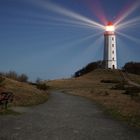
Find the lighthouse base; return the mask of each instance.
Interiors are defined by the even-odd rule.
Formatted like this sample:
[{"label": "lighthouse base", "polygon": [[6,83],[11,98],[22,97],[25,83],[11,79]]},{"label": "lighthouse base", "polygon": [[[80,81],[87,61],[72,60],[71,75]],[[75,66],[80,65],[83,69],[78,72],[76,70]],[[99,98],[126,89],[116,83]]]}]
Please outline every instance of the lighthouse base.
[{"label": "lighthouse base", "polygon": [[115,59],[114,61],[110,60],[111,61],[107,60],[105,61],[104,62],[104,68],[107,69],[117,69],[117,65]]}]

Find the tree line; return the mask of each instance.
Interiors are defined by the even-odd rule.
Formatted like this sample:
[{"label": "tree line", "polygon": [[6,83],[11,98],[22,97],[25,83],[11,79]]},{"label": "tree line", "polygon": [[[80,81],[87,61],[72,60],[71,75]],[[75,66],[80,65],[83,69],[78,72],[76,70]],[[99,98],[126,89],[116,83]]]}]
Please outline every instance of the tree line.
[{"label": "tree line", "polygon": [[129,62],[125,64],[123,68],[123,70],[129,73],[131,73],[135,74],[140,75],[140,62]]},{"label": "tree line", "polygon": [[50,87],[48,86],[39,78],[38,77],[35,83],[31,82],[28,81],[28,76],[27,75],[23,73],[21,74],[16,74],[18,73],[14,71],[10,71],[8,72],[0,72],[0,86],[1,88],[2,84],[5,79],[6,78],[7,78],[21,82],[27,83],[35,86],[40,90],[44,90],[44,91],[48,89]]},{"label": "tree line", "polygon": [[0,72],[0,75],[8,78],[11,79],[21,82],[28,82],[28,76],[27,75],[23,73],[21,74],[16,74],[18,73],[14,71],[11,71],[7,72]]},{"label": "tree line", "polygon": [[74,77],[78,77],[86,74],[98,68],[103,68],[103,61],[95,61],[97,62],[92,62],[87,65],[81,69],[74,73]]}]

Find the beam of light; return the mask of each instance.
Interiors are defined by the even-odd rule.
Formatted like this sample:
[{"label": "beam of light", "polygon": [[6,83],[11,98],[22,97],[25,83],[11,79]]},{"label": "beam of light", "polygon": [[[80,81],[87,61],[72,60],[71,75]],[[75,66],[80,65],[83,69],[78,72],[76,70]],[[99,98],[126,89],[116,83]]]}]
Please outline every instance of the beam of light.
[{"label": "beam of light", "polygon": [[[38,23],[39,24],[40,22],[40,25],[44,25],[59,26],[64,26],[71,27],[82,28],[86,28],[93,29],[93,26],[89,25],[91,24],[83,23],[78,21],[67,19],[53,17],[49,17],[49,16],[45,18],[40,19],[42,18],[38,19],[40,20],[32,20],[33,25],[34,24]],[[23,18],[23,22],[26,22],[24,20]]]},{"label": "beam of light", "polygon": [[[129,50],[127,45],[125,44],[127,43],[124,43],[123,39],[119,37],[118,36],[118,41],[117,54],[118,58],[117,56],[118,60],[119,67],[123,67],[125,63],[131,61],[128,59],[131,59],[130,56],[132,57],[132,53],[130,48]],[[124,58],[124,53],[125,54],[128,54],[126,55],[125,56]]]},{"label": "beam of light", "polygon": [[[78,38],[75,38],[75,40],[72,39],[68,41],[62,43],[64,47],[62,48],[68,49],[68,47],[70,47],[77,46],[79,44],[83,44],[84,42],[94,38],[94,37],[99,36],[102,34],[101,32],[99,33],[87,35],[82,36]],[[66,45],[67,47],[65,47]],[[61,44],[61,46],[62,46],[62,45]]]},{"label": "beam of light", "polygon": [[[118,45],[117,49],[118,55],[117,53],[118,57],[118,61],[119,67],[122,66],[120,67],[124,66],[125,63],[131,61],[139,61],[137,56],[139,56],[140,47],[139,49],[138,47],[134,49],[134,48],[129,45],[128,46],[124,40],[123,40],[121,36],[118,36]],[[126,55],[125,56],[124,58],[124,53],[125,54],[128,54]]]},{"label": "beam of light", "polygon": [[90,39],[94,39],[93,38],[101,35],[103,33],[101,32],[98,33],[89,35],[89,36],[82,37],[77,40],[77,38],[75,42],[72,42],[72,44],[76,45],[78,42],[78,44],[86,41]]},{"label": "beam of light", "polygon": [[20,22],[18,23],[23,23],[19,25],[33,25],[40,26],[38,25],[43,26],[41,25],[45,26],[47,25],[58,26],[67,26],[79,28],[88,28],[93,29],[93,26],[87,23],[83,23],[78,21],[67,19],[52,17],[48,16],[36,15],[28,16],[30,15],[25,16],[19,15],[18,19],[16,18],[15,18],[11,20],[9,20],[9,24],[16,22],[16,23]]},{"label": "beam of light", "polygon": [[[85,36],[81,36],[81,37],[70,42],[70,41],[65,42],[65,43],[61,42],[58,46],[59,47],[54,50],[53,48],[48,54],[49,55],[44,55],[47,56],[47,60],[49,60],[53,58],[55,55],[55,57],[60,55],[63,54],[61,53],[66,54],[70,52],[77,47],[78,51],[75,52],[77,53],[73,53],[73,57],[69,59],[71,61],[65,64],[67,65],[64,66],[69,66],[71,63],[72,60],[72,65],[76,63],[77,60],[77,58],[80,63],[84,61],[79,60],[84,57],[88,58],[90,57],[90,58],[94,56],[93,54],[91,54],[92,51],[97,49],[99,45],[97,44],[99,43],[103,42],[102,41],[100,34],[98,33],[95,34],[92,34],[88,36],[87,35]],[[85,46],[84,48],[84,42],[90,40],[88,39],[92,39],[92,43],[93,42],[90,46]],[[98,40],[97,38],[94,42],[94,39],[93,38],[99,35]],[[98,54],[95,50],[94,53],[96,55],[98,55]],[[79,49],[81,50],[82,48],[83,52],[79,51]],[[46,54],[46,51],[41,52]],[[61,43],[64,45],[62,47]],[[78,47],[83,47],[81,48]],[[87,63],[89,62],[88,60]],[[89,55],[90,52],[90,56]]]},{"label": "beam of light", "polygon": [[61,23],[58,22],[63,22],[63,24],[68,25],[79,27],[88,28],[93,29],[93,25],[90,24],[77,21],[68,19],[59,18],[53,17],[55,18],[51,17],[49,18],[47,18],[53,21],[58,21],[54,23],[57,25]]},{"label": "beam of light", "polygon": [[140,16],[137,17],[122,23],[118,24],[116,28],[118,29],[122,29],[128,27],[130,28],[131,26],[131,28],[136,26],[134,25],[139,25],[140,23]]},{"label": "beam of light", "polygon": [[91,24],[89,25],[93,26],[93,28],[103,29],[104,27],[104,26],[92,20],[91,20],[88,18],[76,13],[66,9],[58,5],[47,2],[48,3],[45,2],[44,4],[42,1],[42,6],[43,6],[49,10],[54,12],[58,14],[58,13],[64,16],[74,19],[78,21],[82,21],[80,22]]},{"label": "beam of light", "polygon": [[102,22],[105,26],[107,22],[107,19],[105,15],[105,13],[103,9],[103,7],[100,1],[98,0],[93,0],[95,1],[91,0],[86,0],[85,3],[85,4],[89,4],[87,5],[91,8],[90,9],[92,12],[101,22],[101,24]]},{"label": "beam of light", "polygon": [[131,3],[131,5],[129,7],[128,4],[126,8],[122,8],[126,10],[123,10],[123,12],[119,14],[118,18],[116,18],[115,23],[114,21],[115,25],[117,25],[121,22],[131,14],[140,6],[140,2],[138,0],[134,3]]},{"label": "beam of light", "polygon": [[140,39],[134,37],[120,32],[117,32],[118,34],[134,42],[138,44],[140,44]]},{"label": "beam of light", "polygon": [[101,37],[100,35],[99,38],[94,41],[92,41],[94,42],[90,44],[87,48],[85,52],[85,54],[88,54],[90,52],[96,54],[94,55],[98,55],[100,54],[96,52],[98,52],[97,49],[98,51],[99,47],[102,47],[103,39],[102,35]]},{"label": "beam of light", "polygon": [[17,19],[15,19],[9,20],[8,23],[11,27],[11,25],[17,27],[17,25],[15,25],[16,22],[16,24],[18,23],[18,27],[23,26],[27,26],[25,27],[31,26],[32,28],[36,28],[37,31],[38,27],[40,27],[47,28],[49,24],[49,28],[51,27],[53,28],[54,26],[58,27],[56,26],[71,28],[71,27],[76,28],[88,29],[93,30],[93,26],[89,25],[90,24],[82,23],[80,22],[67,19],[53,18],[55,19],[50,18],[49,20],[49,17],[45,19],[45,18],[43,19],[35,17],[36,18],[31,17],[29,20],[29,17],[24,17],[26,18],[21,17]]},{"label": "beam of light", "polygon": [[[66,66],[66,67],[70,66],[74,64],[82,65],[81,66],[81,67],[86,66],[84,65],[90,62],[88,61],[98,60],[103,58],[100,58],[102,55],[103,54],[99,55],[101,51],[100,50],[102,47],[102,43],[103,41],[102,36],[98,36],[100,37],[88,45],[82,52],[80,52],[71,59],[70,60],[69,64],[68,62]],[[82,61],[81,62],[81,58],[87,58],[85,59]],[[79,69],[78,67],[77,69]]]},{"label": "beam of light", "polygon": [[[66,18],[60,18],[49,16],[45,14],[41,15],[41,14],[36,13],[33,15],[28,14],[28,11],[26,15],[22,15],[22,13],[16,13],[16,19],[18,15],[18,22],[21,22],[22,20],[22,24],[20,25],[26,24],[26,25],[30,24],[29,25],[33,24],[37,26],[42,25],[46,25],[50,24],[55,26],[57,25],[61,26],[65,26],[80,27],[80,28],[83,27],[92,29],[95,28],[100,28],[96,26],[102,26],[103,29],[103,27],[102,25],[87,18],[75,13],[67,10],[68,9],[61,8],[60,6],[54,5],[49,3],[49,4],[44,2],[43,4],[42,2],[37,0],[34,1],[30,0],[30,2],[27,1],[29,4],[36,5],[36,6],[40,4],[46,7],[50,10],[60,14],[63,15],[67,16],[67,20]],[[68,19],[68,17],[71,17],[71,19]],[[57,23],[59,22],[64,22],[62,23]],[[14,20],[11,21],[14,22]],[[54,8],[57,7],[56,9]],[[52,20],[52,24],[51,22]]]},{"label": "beam of light", "polygon": [[[89,35],[80,36],[79,38],[71,39],[70,39],[66,41],[60,42],[59,45],[60,43],[59,52],[61,52],[65,49],[68,50],[72,48],[72,47],[79,46],[79,44],[83,44],[84,42],[89,41],[89,40],[94,38],[98,36],[101,36],[102,32],[98,33],[93,34],[93,33]],[[85,48],[87,49],[86,45]],[[62,44],[64,45],[61,45]],[[57,51],[58,53],[58,50]]]},{"label": "beam of light", "polygon": [[[42,25],[44,26],[50,24],[56,26],[56,25],[61,26],[65,26],[80,27],[80,28],[83,27],[93,29],[94,26],[95,28],[98,27],[90,24],[92,23],[84,22],[82,20],[82,22],[78,20],[65,18],[60,18],[49,16],[48,15],[44,13],[45,14],[39,14],[37,11],[34,15],[29,13],[28,11],[25,11],[23,15],[23,12],[14,13],[13,15],[13,11],[11,11],[10,14],[12,18],[10,22],[13,23],[15,22],[22,23],[18,25],[32,25],[32,24],[36,26],[42,26]],[[36,7],[37,6],[42,3],[41,2],[40,0],[40,2],[37,0],[31,0],[27,1],[27,0],[25,2],[25,4],[29,4]],[[62,23],[57,23],[59,22],[64,22]],[[46,4],[45,2],[44,6]],[[52,24],[51,22],[52,20]],[[27,15],[24,15],[25,14]]]},{"label": "beam of light", "polygon": [[60,22],[61,22],[62,25],[69,25],[79,27],[79,26],[82,27],[89,28],[93,29],[93,25],[86,23],[85,23],[78,21],[70,19],[59,18],[46,15],[34,14],[36,15],[25,15],[17,14],[18,18],[17,20],[17,17],[14,17],[14,21],[13,19],[9,22],[21,22],[25,24],[25,23],[29,24],[33,23],[31,24],[45,25],[49,23],[52,25],[58,25],[58,24],[60,25],[59,21]]},{"label": "beam of light", "polygon": [[[49,45],[52,46],[56,46],[56,45],[58,46],[54,49],[53,47],[53,50],[51,46],[49,49],[48,51],[47,49],[47,52],[48,52],[50,50],[49,54],[51,54],[50,57],[57,55],[60,53],[65,52],[63,51],[68,51],[75,48],[76,47],[80,46],[78,45],[83,46],[82,44],[85,44],[83,43],[92,39],[93,41],[94,37],[102,36],[101,35],[102,33],[101,32],[99,33],[92,34],[94,33],[90,34],[88,34],[77,37],[68,38],[67,40],[65,39],[66,40],[61,40],[53,42],[54,43]],[[87,49],[86,45],[85,48],[86,49]],[[45,54],[46,52],[46,51],[44,51]]]}]

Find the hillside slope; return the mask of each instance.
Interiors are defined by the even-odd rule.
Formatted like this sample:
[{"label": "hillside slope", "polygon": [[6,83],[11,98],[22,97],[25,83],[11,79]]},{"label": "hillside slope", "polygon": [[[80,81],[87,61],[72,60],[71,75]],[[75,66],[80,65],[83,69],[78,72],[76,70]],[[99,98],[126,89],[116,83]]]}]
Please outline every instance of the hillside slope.
[{"label": "hillside slope", "polygon": [[46,92],[39,90],[34,86],[27,83],[24,83],[13,80],[6,78],[5,79],[2,83],[1,87],[0,88],[1,92],[4,91],[6,91],[13,92],[14,96],[14,100],[12,104],[15,106],[22,106],[35,105],[43,102],[47,100],[48,98],[48,94]]},{"label": "hillside slope", "polygon": [[[120,88],[115,89],[114,87],[118,86],[116,85],[121,85],[125,82],[122,76],[118,70],[107,70],[97,69],[83,76],[76,78],[57,80],[47,82],[48,85],[53,89],[61,90],[67,93],[80,96],[83,96],[90,99],[95,101],[102,105],[106,108],[106,110],[116,117],[127,120],[131,123],[140,126],[140,109],[139,111],[140,105],[140,101],[139,96],[133,97],[129,95],[125,94],[125,90]],[[131,77],[135,78],[132,74]],[[137,81],[140,77],[138,78],[137,76]],[[127,84],[126,87],[128,86]]]},{"label": "hillside slope", "polygon": [[[60,89],[58,88],[67,89],[65,88],[69,89],[74,88],[72,89],[83,88],[93,88],[91,89],[99,87],[104,89],[105,87],[106,89],[106,84],[101,83],[101,80],[112,80],[121,81],[123,80],[122,77],[118,71],[114,71],[108,70],[96,69],[98,70],[95,70],[87,74],[86,74],[83,76],[76,78],[67,79],[59,80],[55,80],[47,82],[48,85],[53,88]],[[113,85],[111,84],[108,86],[110,87]]]}]

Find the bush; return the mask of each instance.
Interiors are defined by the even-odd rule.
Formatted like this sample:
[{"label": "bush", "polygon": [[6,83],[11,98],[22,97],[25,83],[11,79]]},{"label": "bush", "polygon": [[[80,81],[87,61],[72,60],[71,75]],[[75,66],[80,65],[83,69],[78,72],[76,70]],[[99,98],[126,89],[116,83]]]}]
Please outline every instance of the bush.
[{"label": "bush", "polygon": [[125,84],[122,82],[121,82],[117,84],[113,87],[112,88],[112,89],[119,90],[125,90]]},{"label": "bush", "polygon": [[44,83],[39,83],[36,85],[38,89],[43,90],[47,90],[49,87]]},{"label": "bush", "polygon": [[116,80],[102,80],[99,82],[104,83],[120,83],[120,81]]},{"label": "bush", "polygon": [[123,68],[123,70],[128,72],[131,73],[140,75],[140,62],[129,62],[125,64]]},{"label": "bush", "polygon": [[18,81],[23,82],[27,82],[28,80],[28,79],[27,75],[23,74],[22,74],[18,76]]},{"label": "bush", "polygon": [[41,78],[37,78],[36,80],[36,84],[42,83],[41,82]]},{"label": "bush", "polygon": [[138,87],[129,87],[125,89],[127,90],[123,93],[126,94],[131,95],[134,96],[132,95],[138,96],[140,92],[140,88]]}]

